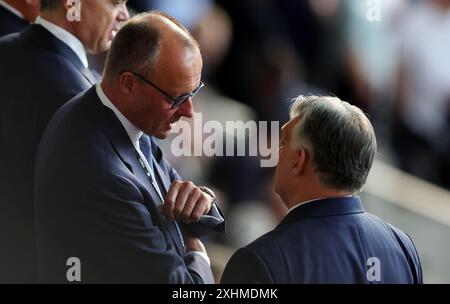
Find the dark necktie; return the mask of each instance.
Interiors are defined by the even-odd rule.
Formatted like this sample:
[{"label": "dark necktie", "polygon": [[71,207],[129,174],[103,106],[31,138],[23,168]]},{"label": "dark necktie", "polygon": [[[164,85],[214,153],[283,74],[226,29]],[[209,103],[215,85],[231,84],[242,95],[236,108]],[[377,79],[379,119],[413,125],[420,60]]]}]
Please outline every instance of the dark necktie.
[{"label": "dark necktie", "polygon": [[[152,144],[148,135],[143,134],[139,140],[139,146],[142,153],[146,159],[148,163],[151,170],[149,178],[152,184],[160,195],[162,200],[161,186],[158,186],[157,179],[155,175],[154,161],[152,153]],[[177,235],[183,247],[184,245],[183,239],[177,223],[175,221],[171,223],[167,222],[166,223],[173,236]]]},{"label": "dark necktie", "polygon": [[161,184],[159,184],[155,174],[154,159],[152,153],[152,144],[148,135],[143,134],[140,138],[139,141],[139,147],[142,153],[146,159],[149,166],[149,170],[148,174],[147,174],[151,182],[155,189],[158,193],[159,194],[162,201],[164,200],[163,197],[161,189],[164,189]]},{"label": "dark necktie", "polygon": [[146,159],[152,171],[153,171],[153,160],[151,142],[149,136],[148,136],[144,134],[140,137],[139,142],[139,146],[142,153]]}]

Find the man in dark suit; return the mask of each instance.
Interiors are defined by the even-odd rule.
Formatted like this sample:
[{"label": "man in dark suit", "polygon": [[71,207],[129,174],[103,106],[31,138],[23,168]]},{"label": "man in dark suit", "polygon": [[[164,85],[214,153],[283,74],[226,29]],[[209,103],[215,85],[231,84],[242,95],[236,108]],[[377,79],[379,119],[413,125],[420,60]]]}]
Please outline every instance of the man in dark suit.
[{"label": "man in dark suit", "polygon": [[335,97],[324,97],[311,96],[297,98],[291,108],[291,119],[282,129],[279,160],[275,176],[275,189],[290,211],[275,229],[235,253],[227,264],[222,279],[222,283],[422,283],[422,273],[419,258],[411,239],[403,232],[375,216],[364,211],[360,198],[354,195],[364,185],[376,152],[376,138],[370,122],[361,110]]},{"label": "man in dark suit", "polygon": [[34,22],[36,18],[39,14],[40,0],[0,0],[0,36],[3,36],[12,33],[20,32],[21,31],[32,22]]},{"label": "man in dark suit", "polygon": [[80,21],[69,22],[68,11],[74,7],[67,7],[65,0],[42,0],[41,16],[37,18],[36,22],[20,33],[8,35],[0,39],[0,107],[0,191],[0,282],[11,283],[30,283],[36,281],[36,247],[33,200],[33,180],[36,151],[42,134],[49,120],[58,108],[75,95],[96,83],[96,77],[90,72],[86,58],[86,52],[95,53],[108,49],[120,23],[129,17],[124,1],[103,0],[97,1],[82,1],[80,16]]},{"label": "man in dark suit", "polygon": [[79,260],[78,282],[90,283],[214,283],[205,248],[198,237],[208,229],[223,231],[224,221],[214,202],[214,194],[206,188],[196,186],[191,182],[182,180],[164,158],[153,137],[163,139],[170,135],[173,124],[181,118],[193,116],[192,98],[203,85],[200,80],[202,61],[198,45],[186,29],[172,18],[157,11],[136,16],[124,25],[114,40],[107,58],[103,79],[99,84],[80,94],[63,106],[50,121],[41,142],[36,162],[35,202],[39,261],[39,277],[42,282],[66,282],[77,277],[67,263],[71,257]]}]

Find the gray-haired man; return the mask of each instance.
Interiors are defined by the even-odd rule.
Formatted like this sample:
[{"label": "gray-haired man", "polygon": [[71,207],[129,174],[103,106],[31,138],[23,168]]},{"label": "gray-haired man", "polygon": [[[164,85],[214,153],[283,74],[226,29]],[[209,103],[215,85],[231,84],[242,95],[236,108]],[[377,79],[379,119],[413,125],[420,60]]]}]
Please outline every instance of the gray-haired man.
[{"label": "gray-haired man", "polygon": [[275,229],[235,253],[227,265],[222,279],[222,283],[422,283],[422,273],[419,258],[411,239],[403,232],[375,216],[364,211],[360,198],[355,195],[365,183],[376,152],[376,141],[374,131],[368,119],[360,109],[335,97],[303,96],[296,98],[291,110],[291,119],[282,129],[279,163],[275,175],[275,189],[289,210],[287,215]]}]

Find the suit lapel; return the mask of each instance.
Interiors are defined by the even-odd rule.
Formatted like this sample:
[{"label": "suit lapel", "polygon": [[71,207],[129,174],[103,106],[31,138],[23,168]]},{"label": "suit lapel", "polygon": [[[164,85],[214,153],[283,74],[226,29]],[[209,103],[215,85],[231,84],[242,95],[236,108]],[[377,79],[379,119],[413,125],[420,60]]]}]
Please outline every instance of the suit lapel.
[{"label": "suit lapel", "polygon": [[74,51],[66,44],[52,34],[43,27],[39,25],[31,25],[20,34],[25,43],[29,43],[40,48],[45,49],[58,55],[63,57],[80,72],[87,81],[92,85],[93,85],[99,80],[94,73],[84,66],[80,59]]},{"label": "suit lapel", "polygon": [[167,194],[171,184],[171,182],[168,177],[164,173],[158,162],[155,161],[154,163],[155,171],[156,178],[157,178],[160,180],[163,187],[162,191],[164,191],[163,195]]},{"label": "suit lapel", "polygon": [[93,72],[89,69],[83,66],[82,67],[78,67],[79,70],[82,75],[88,80],[91,85],[93,85],[97,83],[98,79]]},{"label": "suit lapel", "polygon": [[[155,178],[160,181],[158,183],[163,196],[165,197],[167,194],[171,184],[171,181],[167,173],[166,175],[158,162],[163,160],[161,153],[156,143],[152,137],[150,137],[152,146],[152,154],[154,158],[153,165],[155,174]],[[184,253],[184,248],[181,233],[179,230],[179,226],[175,221],[168,223],[171,231],[171,235],[176,238],[174,240],[177,245],[179,245],[179,250]],[[156,151],[161,155],[155,155]]]},{"label": "suit lapel", "polygon": [[[156,219],[158,225],[165,236],[167,241],[170,241],[181,257],[184,257],[184,248],[175,224],[168,221],[164,217],[160,215],[157,206],[162,202],[160,197],[151,183],[139,160],[139,156],[123,126],[113,112],[102,104],[97,95],[94,86],[85,94],[91,94],[90,98],[86,98],[89,105],[95,113],[93,113],[93,119],[99,122],[99,126],[107,135],[114,149],[128,169],[133,173],[150,195],[151,202],[144,200],[144,203],[152,216],[153,219]],[[157,215],[154,214],[156,211]]]}]

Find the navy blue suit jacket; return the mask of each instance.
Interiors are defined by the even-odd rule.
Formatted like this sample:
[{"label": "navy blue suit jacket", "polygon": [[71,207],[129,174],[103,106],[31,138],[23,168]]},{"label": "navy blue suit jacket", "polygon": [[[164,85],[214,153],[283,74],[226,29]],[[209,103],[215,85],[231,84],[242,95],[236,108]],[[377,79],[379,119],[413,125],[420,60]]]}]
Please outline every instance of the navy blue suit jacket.
[{"label": "navy blue suit jacket", "polygon": [[17,16],[8,10],[1,6],[0,7],[0,37],[8,34],[15,33],[22,31],[23,29],[29,25],[29,22]]},{"label": "navy blue suit jacket", "polygon": [[[301,205],[290,212],[275,229],[235,253],[227,265],[222,278],[222,283],[422,283],[422,271],[418,255],[410,238],[403,232],[369,213],[365,212],[359,197],[325,199]],[[379,260],[374,263],[374,258]]]},{"label": "navy blue suit jacket", "polygon": [[[66,282],[66,260],[70,257],[78,257],[81,261],[81,278],[83,283],[213,283],[212,273],[205,260],[196,256],[187,258],[181,239],[174,222],[168,222],[158,211],[157,206],[161,201],[140,163],[138,154],[124,128],[113,112],[102,104],[93,87],[70,101],[60,109],[50,122],[40,144],[36,165],[36,189],[35,193],[36,221],[38,231],[39,275],[41,282]],[[153,156],[156,161],[156,175],[161,180],[164,196],[172,181],[181,178],[162,156],[161,151],[153,140]]]},{"label": "navy blue suit jacket", "polygon": [[91,86],[95,81],[94,76],[86,69],[73,51],[65,44],[39,25],[31,25],[22,32],[5,36],[0,41],[0,169],[0,243],[2,247],[0,251],[0,282],[36,282],[36,247],[33,202],[33,180],[35,159],[38,143],[49,120],[59,107],[75,95]]}]

